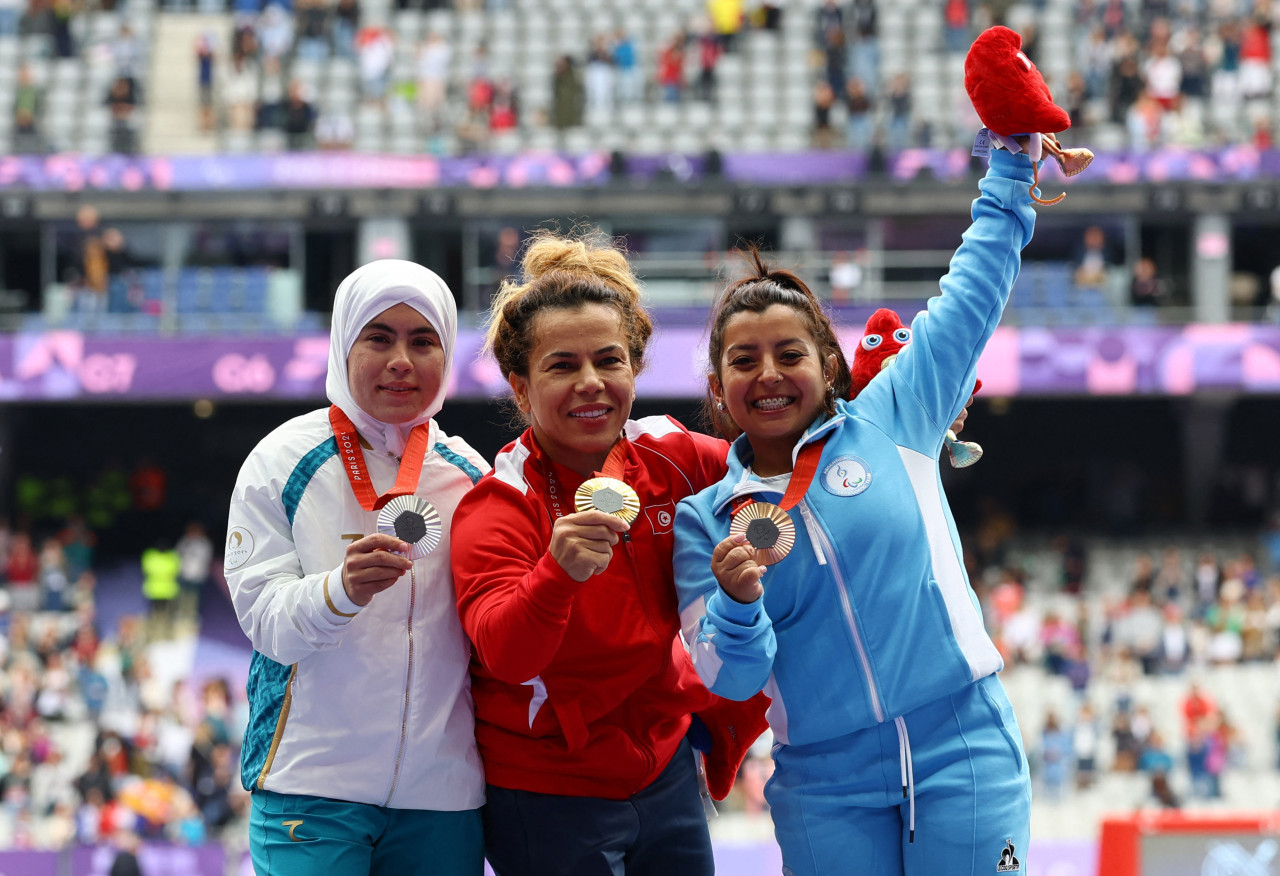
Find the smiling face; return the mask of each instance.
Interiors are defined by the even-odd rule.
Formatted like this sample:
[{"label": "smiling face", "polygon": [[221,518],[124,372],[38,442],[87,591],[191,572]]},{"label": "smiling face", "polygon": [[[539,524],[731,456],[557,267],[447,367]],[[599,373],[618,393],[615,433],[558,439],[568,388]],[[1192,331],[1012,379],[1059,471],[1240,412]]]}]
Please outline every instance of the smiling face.
[{"label": "smiling face", "polygon": [[511,373],[509,378],[519,409],[530,417],[534,435],[542,449],[553,460],[587,477],[601,468],[629,416],[635,393],[635,373],[619,313],[606,305],[588,304],[578,308],[549,310],[536,317],[532,327],[534,342],[528,357],[527,376]]},{"label": "smiling face", "polygon": [[710,377],[713,394],[750,440],[755,459],[753,466],[758,475],[771,476],[792,470],[791,453],[797,441],[822,410],[837,361],[833,355],[823,357],[802,313],[786,305],[773,305],[759,313],[743,311],[732,316],[725,325],[723,351],[718,367],[719,376]]},{"label": "smiling face", "polygon": [[362,329],[347,357],[348,383],[352,396],[365,413],[384,423],[399,424],[414,420],[435,397],[442,383],[445,364],[445,354],[437,331],[424,316],[408,304],[399,304],[380,313]]}]

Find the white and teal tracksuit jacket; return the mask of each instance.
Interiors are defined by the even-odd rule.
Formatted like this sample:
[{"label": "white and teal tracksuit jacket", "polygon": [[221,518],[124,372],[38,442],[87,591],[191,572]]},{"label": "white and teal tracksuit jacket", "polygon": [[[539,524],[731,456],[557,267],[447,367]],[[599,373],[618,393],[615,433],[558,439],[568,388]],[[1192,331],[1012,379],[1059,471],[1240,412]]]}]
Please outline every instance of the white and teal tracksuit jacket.
[{"label": "white and teal tracksuit jacket", "polygon": [[[470,646],[457,615],[449,555],[449,534],[454,508],[490,466],[461,439],[445,435],[432,420],[417,493],[437,509],[443,524],[442,543],[392,586],[362,608],[349,601],[340,577],[346,549],[352,541],[376,531],[378,512],[362,509],[349,483],[325,409],[287,421],[261,441],[243,465],[231,502],[225,571],[240,624],[254,647],[247,688],[251,714],[242,749],[242,781],[246,789],[313,796],[400,809],[455,811],[479,808],[484,802],[484,773],[475,742],[469,671]],[[384,452],[366,450],[365,458],[375,489],[384,493],[396,481],[398,461]]]},{"label": "white and teal tracksuit jacket", "polygon": [[939,476],[938,458],[946,430],[964,406],[974,383],[978,358],[998,322],[1020,265],[1020,251],[1032,236],[1035,215],[1026,193],[1033,169],[1025,157],[997,151],[973,208],[974,220],[941,283],[942,292],[912,324],[912,343],[853,400],[838,402],[835,415],[815,423],[796,447],[827,437],[817,473],[803,500],[789,512],[798,533],[791,554],[764,574],[764,597],[752,604],[738,604],[720,589],[709,568],[712,549],[728,535],[733,500],[746,494],[777,504],[781,494],[764,490],[750,470],[750,447],[744,435],[732,447],[726,479],[678,504],[675,569],[684,634],[700,677],[715,694],[742,700],[764,689],[774,700],[768,717],[779,743],[801,745],[832,739],[896,718],[1002,669],[1002,659],[983,627],[979,607],[964,570],[960,543]]}]

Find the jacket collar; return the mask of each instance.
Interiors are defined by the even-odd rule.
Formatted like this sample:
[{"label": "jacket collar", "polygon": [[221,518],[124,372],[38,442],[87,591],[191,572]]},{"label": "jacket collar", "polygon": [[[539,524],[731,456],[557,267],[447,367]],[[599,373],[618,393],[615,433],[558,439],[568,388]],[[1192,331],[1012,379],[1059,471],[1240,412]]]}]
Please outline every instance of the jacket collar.
[{"label": "jacket collar", "polygon": [[[749,469],[753,456],[750,443],[745,434],[739,436],[732,444],[727,460],[728,472],[716,487],[713,503],[713,514],[720,514],[728,505],[741,496],[769,492],[759,481],[751,476]],[[814,422],[791,450],[793,467],[802,448],[808,444],[828,436],[841,426],[847,417],[844,411],[839,405],[834,415]]]}]

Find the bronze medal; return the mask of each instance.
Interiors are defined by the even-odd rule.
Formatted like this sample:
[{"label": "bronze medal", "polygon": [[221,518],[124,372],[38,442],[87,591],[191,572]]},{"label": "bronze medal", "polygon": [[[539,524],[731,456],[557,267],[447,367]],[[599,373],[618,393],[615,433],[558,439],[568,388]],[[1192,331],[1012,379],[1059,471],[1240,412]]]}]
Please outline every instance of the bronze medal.
[{"label": "bronze medal", "polygon": [[734,513],[729,530],[730,535],[745,535],[748,543],[756,551],[756,560],[763,565],[771,565],[780,561],[788,555],[796,541],[795,527],[789,515],[778,506],[770,503],[752,502]]}]

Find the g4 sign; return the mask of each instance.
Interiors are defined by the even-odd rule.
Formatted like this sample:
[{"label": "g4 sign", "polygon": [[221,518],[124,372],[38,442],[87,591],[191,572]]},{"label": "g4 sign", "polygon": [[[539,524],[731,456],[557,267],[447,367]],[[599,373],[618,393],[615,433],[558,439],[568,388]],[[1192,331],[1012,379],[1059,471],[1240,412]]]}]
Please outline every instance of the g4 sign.
[{"label": "g4 sign", "polygon": [[238,353],[231,353],[221,356],[214,364],[212,374],[214,382],[218,389],[227,393],[248,393],[259,394],[267,392],[275,385],[276,371],[264,354],[255,354],[247,357]]}]

